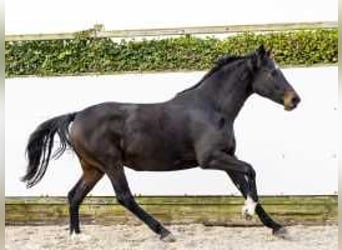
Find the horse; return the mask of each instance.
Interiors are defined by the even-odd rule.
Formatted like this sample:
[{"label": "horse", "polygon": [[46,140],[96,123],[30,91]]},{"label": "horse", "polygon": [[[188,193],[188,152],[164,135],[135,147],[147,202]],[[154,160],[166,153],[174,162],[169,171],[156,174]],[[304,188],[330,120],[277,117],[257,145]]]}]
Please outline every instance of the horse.
[{"label": "horse", "polygon": [[[163,240],[170,242],[175,240],[173,234],[157,220],[137,204],[130,190],[124,171],[124,166],[137,171],[173,171],[198,167],[207,170],[221,170],[227,174],[246,200],[241,214],[247,219],[256,213],[264,226],[271,228],[274,235],[283,236],[287,233],[286,228],[273,220],[265,211],[258,199],[256,183],[256,173],[251,164],[241,160],[235,155],[236,145],[234,134],[234,121],[248,97],[255,93],[283,106],[285,110],[290,111],[297,107],[300,97],[289,83],[273,58],[270,50],[261,45],[250,53],[242,55],[225,55],[219,58],[211,70],[207,72],[197,84],[176,94],[173,98],[165,102],[144,104],[109,102],[102,103],[88,107],[80,111],[66,114],[52,118],[40,124],[30,136],[27,145],[28,166],[25,174],[21,180],[30,188],[39,182],[46,172],[50,159],[60,157],[66,149],[71,148],[78,157],[83,172],[81,177],[68,194],[70,221],[70,235],[80,234],[79,208],[84,198],[104,175],[108,176],[113,187],[117,201],[142,221]],[[59,147],[53,150],[55,134],[59,136]]]}]

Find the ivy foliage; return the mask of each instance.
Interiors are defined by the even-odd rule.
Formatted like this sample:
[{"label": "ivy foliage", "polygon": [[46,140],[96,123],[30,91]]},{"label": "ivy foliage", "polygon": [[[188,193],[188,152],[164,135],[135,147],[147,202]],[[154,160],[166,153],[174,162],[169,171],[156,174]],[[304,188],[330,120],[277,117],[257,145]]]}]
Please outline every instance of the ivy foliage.
[{"label": "ivy foliage", "polygon": [[279,32],[262,34],[246,33],[236,35],[223,39],[217,39],[212,37],[202,38],[187,35],[175,38],[135,41],[135,40],[115,42],[108,38],[90,38],[83,35],[67,40],[48,40],[5,42],[6,77],[29,75],[46,76],[61,75],[94,74],[103,74],[132,71],[169,71],[192,70],[204,70],[209,69],[218,57],[227,54],[246,54],[256,49],[260,44],[264,44],[267,48],[272,48],[274,57],[278,64],[295,66],[299,65],[332,64],[337,63],[338,53],[338,34],[337,29],[319,29],[303,31]]}]

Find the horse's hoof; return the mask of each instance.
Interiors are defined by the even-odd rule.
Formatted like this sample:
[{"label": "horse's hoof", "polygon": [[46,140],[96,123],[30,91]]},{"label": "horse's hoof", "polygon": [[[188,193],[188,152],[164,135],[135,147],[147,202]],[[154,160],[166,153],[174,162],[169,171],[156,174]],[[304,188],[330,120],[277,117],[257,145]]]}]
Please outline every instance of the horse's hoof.
[{"label": "horse's hoof", "polygon": [[273,235],[282,239],[290,239],[287,229],[283,227],[278,228],[280,229],[274,229],[272,233]]},{"label": "horse's hoof", "polygon": [[175,242],[176,240],[176,238],[172,235],[174,234],[170,233],[164,236],[160,236],[162,237],[160,239],[165,242]]}]

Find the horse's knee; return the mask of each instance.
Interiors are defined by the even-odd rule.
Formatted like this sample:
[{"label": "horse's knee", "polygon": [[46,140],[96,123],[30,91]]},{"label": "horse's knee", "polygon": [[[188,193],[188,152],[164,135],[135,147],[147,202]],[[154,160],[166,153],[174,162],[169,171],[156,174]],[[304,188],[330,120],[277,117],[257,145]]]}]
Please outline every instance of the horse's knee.
[{"label": "horse's knee", "polygon": [[247,174],[246,172],[247,176],[248,176],[253,179],[255,179],[256,175],[256,172],[252,166],[248,164],[246,164],[246,170]]},{"label": "horse's knee", "polygon": [[249,163],[243,162],[241,160],[240,170],[241,168],[242,174],[243,174],[249,178],[253,180],[254,180],[256,176],[256,172],[253,167]]}]

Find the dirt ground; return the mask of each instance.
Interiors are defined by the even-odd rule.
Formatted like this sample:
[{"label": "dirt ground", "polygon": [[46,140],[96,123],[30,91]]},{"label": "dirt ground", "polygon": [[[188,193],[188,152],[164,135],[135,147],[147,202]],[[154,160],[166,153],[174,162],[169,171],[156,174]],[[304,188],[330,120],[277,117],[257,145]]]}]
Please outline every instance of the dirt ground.
[{"label": "dirt ground", "polygon": [[270,249],[283,250],[338,250],[338,225],[320,226],[295,226],[287,227],[289,234],[288,239],[282,239],[272,236],[270,230],[264,227],[251,227],[247,228],[239,227],[208,227],[197,224],[190,225],[176,225],[168,227],[176,238],[176,242],[169,243],[163,242],[145,226],[131,226],[121,225],[109,226],[87,225],[82,226],[83,234],[79,236],[71,238],[68,233],[68,226],[7,226],[5,229],[5,249],[10,250],[38,250],[42,249],[57,250],[88,250],[109,249],[132,250],[152,250],[156,249],[175,250],[191,249],[212,250],[266,250]]}]

